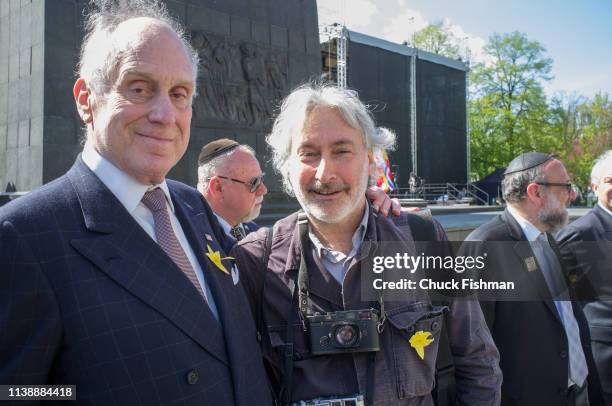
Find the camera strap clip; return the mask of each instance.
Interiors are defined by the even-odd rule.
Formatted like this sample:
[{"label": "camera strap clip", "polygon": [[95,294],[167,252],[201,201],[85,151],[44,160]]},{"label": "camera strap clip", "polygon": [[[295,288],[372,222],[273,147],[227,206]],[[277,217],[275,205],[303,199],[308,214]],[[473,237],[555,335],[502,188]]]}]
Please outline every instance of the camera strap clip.
[{"label": "camera strap clip", "polygon": [[381,294],[379,297],[379,309],[380,315],[379,320],[377,324],[377,330],[379,334],[382,334],[387,318],[387,316],[384,307],[384,302]]}]

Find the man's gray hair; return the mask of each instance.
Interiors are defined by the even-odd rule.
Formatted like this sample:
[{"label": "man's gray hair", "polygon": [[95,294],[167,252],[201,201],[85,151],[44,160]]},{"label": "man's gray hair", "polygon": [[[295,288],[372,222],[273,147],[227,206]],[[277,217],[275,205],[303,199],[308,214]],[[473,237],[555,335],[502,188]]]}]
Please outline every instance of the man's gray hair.
[{"label": "man's gray hair", "polygon": [[524,171],[512,173],[504,177],[502,181],[502,195],[505,201],[509,203],[518,203],[526,197],[528,184],[535,182],[542,182],[546,181],[544,170],[544,163],[533,168]]},{"label": "man's gray hair", "polygon": [[598,184],[602,179],[605,175],[603,171],[607,163],[609,165],[612,160],[612,150],[606,150],[596,159],[593,165],[591,173],[591,184]]},{"label": "man's gray hair", "polygon": [[90,10],[85,17],[85,35],[81,49],[78,65],[78,76],[84,78],[94,94],[104,95],[116,81],[119,68],[122,60],[129,49],[125,49],[126,44],[113,37],[114,32],[121,23],[134,18],[147,17],[157,20],[166,25],[176,33],[182,43],[191,62],[194,82],[196,81],[199,61],[198,54],[191,45],[182,25],[170,15],[165,5],[160,0],[91,0],[90,5]]},{"label": "man's gray hair", "polygon": [[309,83],[299,87],[286,97],[282,104],[270,134],[265,138],[272,151],[272,162],[277,172],[282,176],[284,189],[288,194],[293,195],[293,190],[289,180],[288,162],[291,154],[292,142],[295,136],[300,134],[311,111],[316,107],[330,107],[336,109],[347,124],[361,132],[367,149],[374,151],[378,149],[393,149],[395,142],[395,134],[386,128],[376,127],[371,113],[366,105],[360,101],[356,92],[348,89],[342,89],[330,84]]},{"label": "man's gray hair", "polygon": [[209,187],[211,177],[219,174],[218,171],[225,171],[231,157],[236,151],[240,150],[247,153],[256,158],[255,150],[248,145],[242,144],[237,147],[216,157],[204,164],[198,167],[198,180],[197,189],[202,193],[207,192]]}]

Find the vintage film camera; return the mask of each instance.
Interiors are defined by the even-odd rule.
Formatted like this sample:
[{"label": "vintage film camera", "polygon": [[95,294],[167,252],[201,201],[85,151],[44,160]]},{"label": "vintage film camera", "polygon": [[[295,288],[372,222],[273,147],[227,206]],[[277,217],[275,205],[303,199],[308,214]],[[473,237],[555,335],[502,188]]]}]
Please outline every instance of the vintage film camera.
[{"label": "vintage film camera", "polygon": [[378,312],[372,308],[368,310],[356,310],[331,312],[322,314],[318,313],[306,317],[310,340],[310,347],[312,355],[322,355],[353,352],[371,352],[380,350],[379,335],[377,328],[379,319]]}]

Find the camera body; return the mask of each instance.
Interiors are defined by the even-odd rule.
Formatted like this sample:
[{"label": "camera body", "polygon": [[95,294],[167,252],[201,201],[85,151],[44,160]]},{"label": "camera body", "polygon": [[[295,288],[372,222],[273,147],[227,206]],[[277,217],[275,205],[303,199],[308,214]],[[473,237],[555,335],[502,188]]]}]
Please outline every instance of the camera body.
[{"label": "camera body", "polygon": [[366,310],[355,310],[331,312],[306,316],[308,327],[311,353],[315,355],[379,351],[380,347],[377,327],[379,319],[378,312],[372,309]]}]

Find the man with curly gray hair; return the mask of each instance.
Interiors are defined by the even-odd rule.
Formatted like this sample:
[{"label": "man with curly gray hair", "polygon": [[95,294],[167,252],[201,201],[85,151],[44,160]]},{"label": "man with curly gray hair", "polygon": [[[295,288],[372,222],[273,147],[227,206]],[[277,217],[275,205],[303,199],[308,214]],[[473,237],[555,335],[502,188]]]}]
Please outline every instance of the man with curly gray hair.
[{"label": "man with curly gray hair", "polygon": [[95,1],[86,21],[86,33],[73,92],[78,113],[86,128],[86,140],[83,151],[66,175],[0,208],[0,383],[22,386],[52,384],[73,385],[70,398],[87,405],[272,405],[271,397],[254,326],[238,273],[226,255],[233,243],[222,231],[212,211],[195,188],[166,179],[166,175],[184,154],[189,142],[193,98],[196,92],[197,58],[179,24],[171,18],[161,1],[127,0]]},{"label": "man with curly gray hair", "polygon": [[[430,301],[418,302],[409,294],[396,302],[365,300],[361,287],[362,266],[370,261],[374,247],[381,242],[397,241],[408,255],[415,255],[414,239],[446,239],[440,224],[406,213],[390,219],[376,213],[367,201],[365,193],[369,178],[375,169],[373,153],[376,148],[392,148],[396,136],[389,130],[376,127],[368,109],[355,92],[329,85],[308,84],[295,89],[284,101],[267,141],[272,149],[274,165],[283,177],[285,189],[296,196],[302,211],[280,220],[271,229],[262,229],[248,235],[231,252],[240,269],[249,269],[242,277],[261,336],[261,342],[271,381],[282,404],[314,405],[324,397],[325,404],[380,405],[417,405],[432,404],[437,352],[444,317]],[[499,405],[501,379],[497,353],[477,301],[464,301],[450,306],[445,322],[456,372],[458,403],[473,405]],[[422,356],[407,343],[417,333],[431,336],[432,344]],[[320,337],[315,334],[316,322],[311,316],[327,320],[337,320],[336,330]],[[361,324],[380,316],[378,330],[356,331],[350,314],[359,315]]]}]

